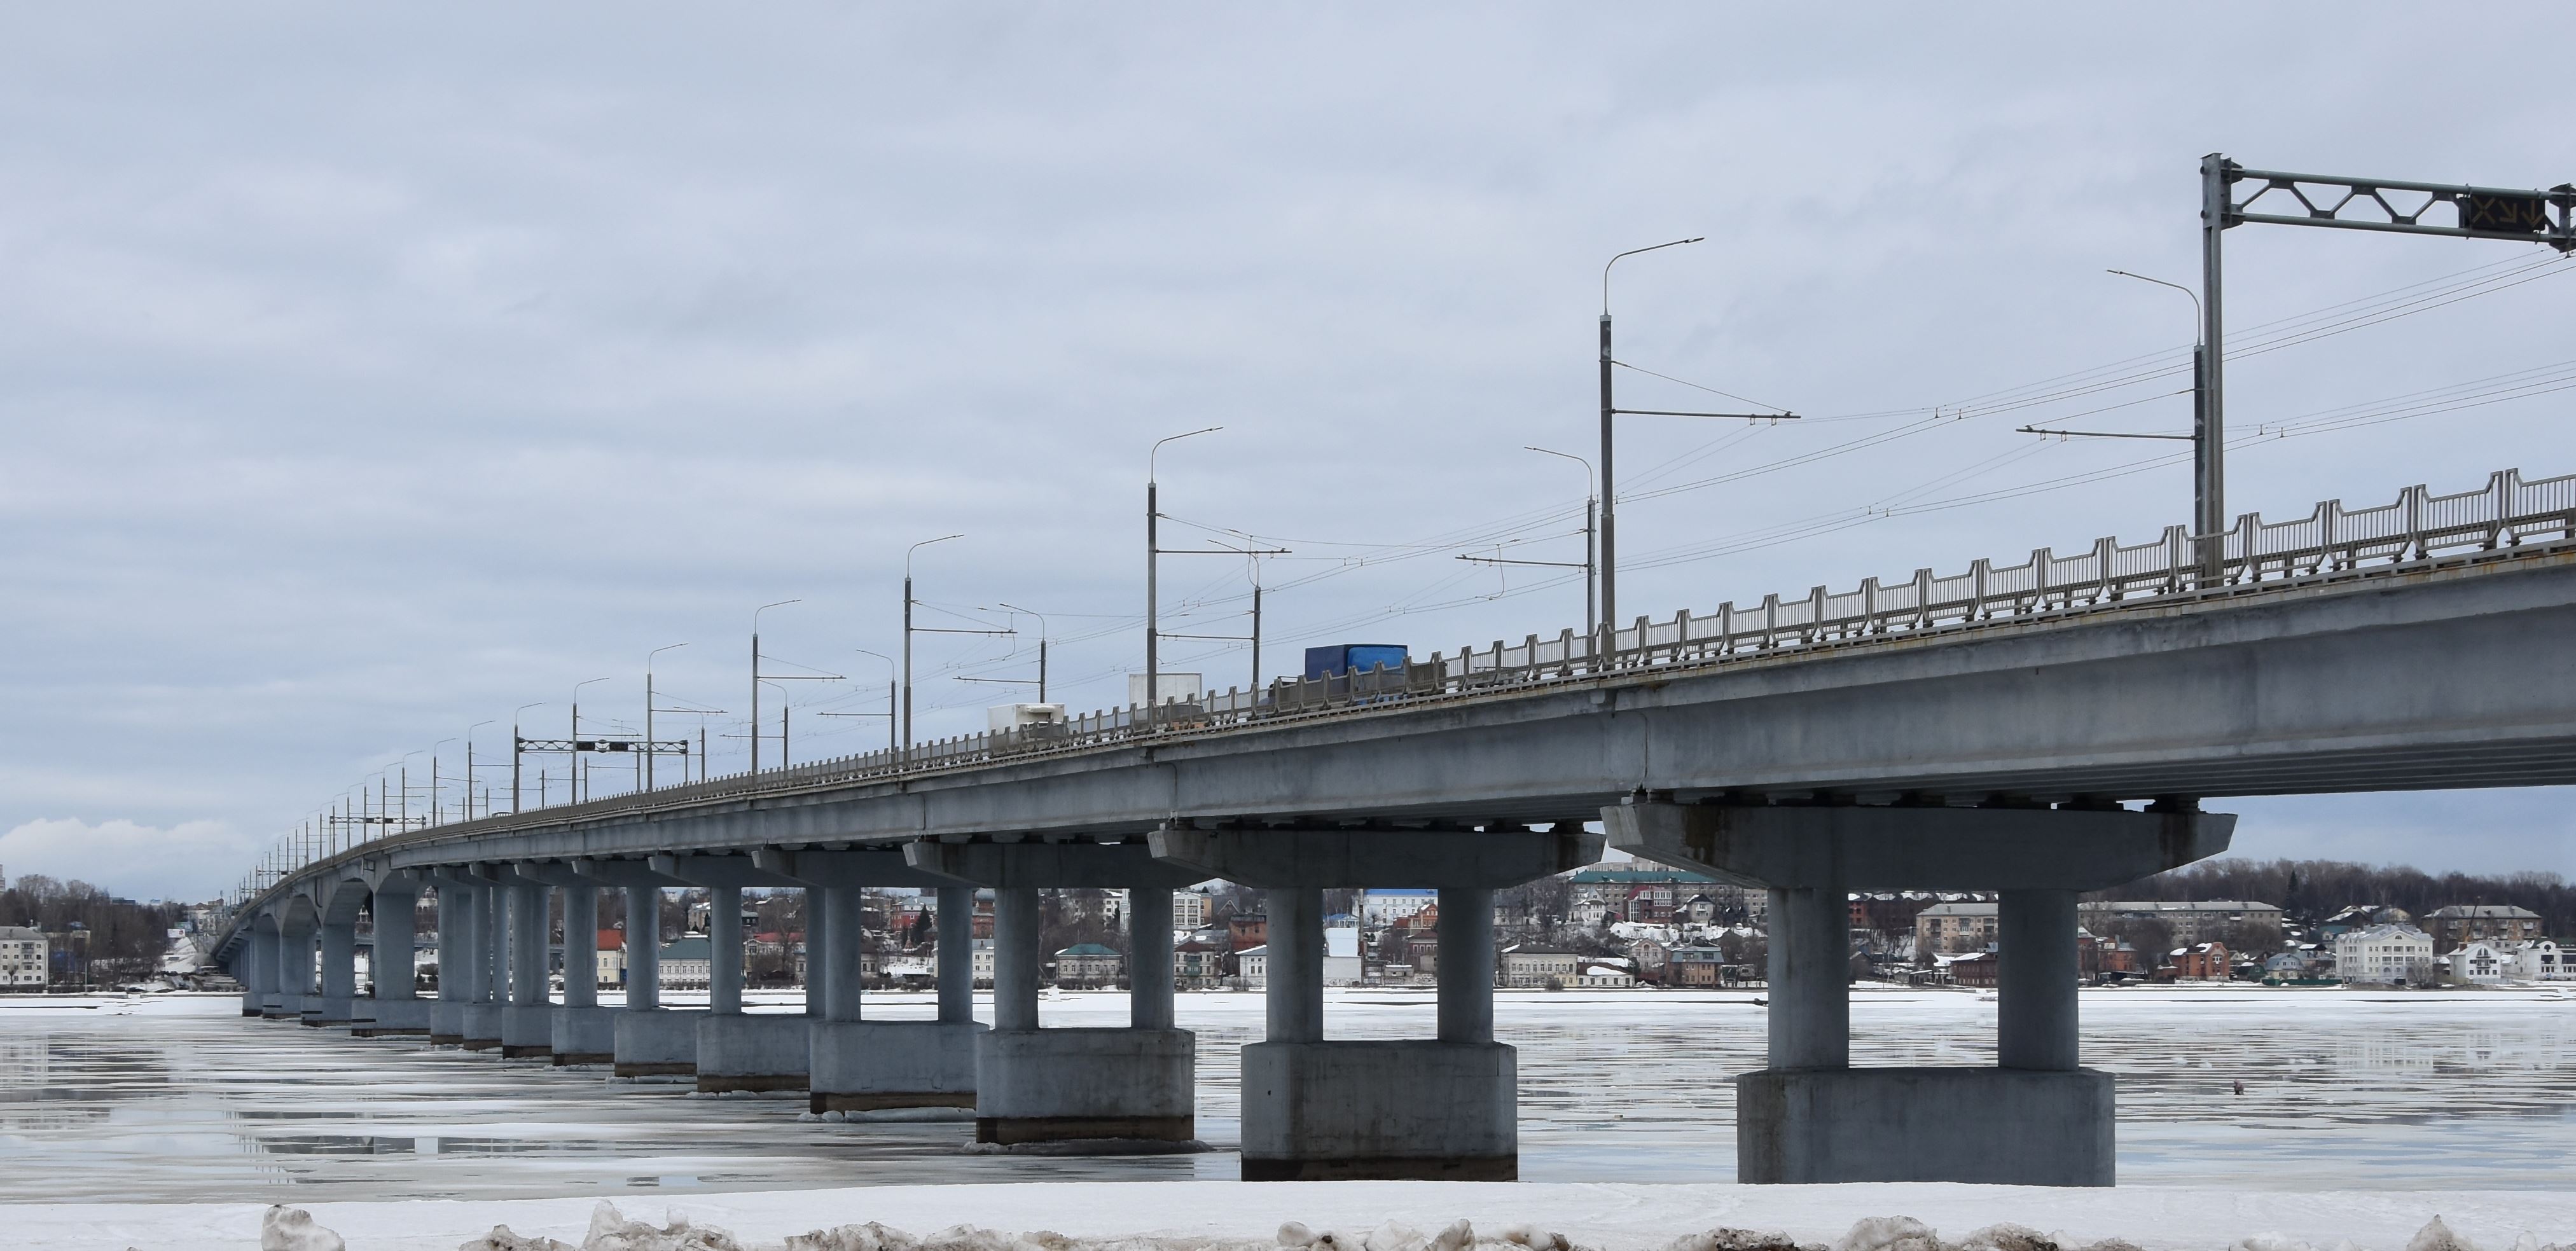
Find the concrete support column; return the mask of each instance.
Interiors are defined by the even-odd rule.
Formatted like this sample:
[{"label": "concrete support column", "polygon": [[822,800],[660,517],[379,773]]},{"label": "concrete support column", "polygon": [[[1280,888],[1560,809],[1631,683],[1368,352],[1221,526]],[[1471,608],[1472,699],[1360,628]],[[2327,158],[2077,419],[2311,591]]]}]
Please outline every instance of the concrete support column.
[{"label": "concrete support column", "polygon": [[1000,1031],[1032,1031],[1039,1028],[1038,998],[1040,967],[1042,961],[1039,900],[1034,888],[1004,888],[995,890],[995,973],[993,1030]]},{"label": "concrete support column", "polygon": [[549,889],[540,883],[522,882],[510,888],[511,927],[510,1003],[517,1007],[544,1006],[549,1002],[548,956],[549,952]]},{"label": "concrete support column", "polygon": [[809,936],[809,1000],[816,998],[811,983],[818,975],[823,981],[822,1010],[826,1019],[837,1023],[862,1021],[863,968],[858,949],[863,936],[861,889],[851,886],[809,889],[809,906],[819,924],[811,931],[835,949],[819,967],[814,962],[815,941]]},{"label": "concrete support column", "polygon": [[2009,1069],[2069,1071],[2079,1068],[2077,925],[2076,891],[2027,889],[2001,891],[1998,910],[1998,1066]]},{"label": "concrete support column", "polygon": [[713,1013],[724,1015],[741,1014],[744,970],[740,913],[741,891],[739,886],[714,886],[709,888],[711,906],[709,932],[711,946],[710,1008]]},{"label": "concrete support column", "polygon": [[345,1024],[356,989],[355,964],[355,925],[353,921],[338,923],[326,922],[319,927],[321,956],[321,997],[324,1002],[318,1024]]},{"label": "concrete support column", "polygon": [[974,888],[965,886],[943,886],[936,890],[937,980],[938,1021],[954,1025],[973,1023],[973,920]]},{"label": "concrete support column", "polygon": [[1174,1021],[1173,902],[1171,890],[1159,887],[1128,890],[1129,968],[1131,1029],[1171,1029]]},{"label": "concrete support column", "polygon": [[266,1015],[281,1006],[278,934],[272,929],[253,928],[247,961],[248,985],[253,994],[250,1007],[246,1009],[246,1015]]},{"label": "concrete support column", "polygon": [[1324,952],[1321,888],[1299,887],[1264,891],[1268,920],[1266,1011],[1266,1042],[1318,1043],[1324,1038],[1322,961]]},{"label": "concrete support column", "polygon": [[564,935],[564,1006],[572,1008],[592,1008],[597,1006],[598,994],[597,906],[598,895],[596,886],[578,885],[562,887],[565,904]]},{"label": "concrete support column", "polygon": [[[469,886],[448,882],[440,886],[442,961],[440,971],[442,998],[446,997],[448,984],[454,983],[457,1001],[469,1005],[481,998],[486,961],[482,949],[486,929],[481,916],[479,891]],[[450,935],[448,903],[453,898],[453,962],[447,958]]]},{"label": "concrete support column", "polygon": [[1437,1040],[1446,1043],[1490,1043],[1493,1038],[1493,993],[1495,958],[1492,935],[1493,897],[1492,889],[1443,887],[1438,891],[1437,944]]},{"label": "concrete support column", "polygon": [[374,997],[378,1002],[411,1001],[417,997],[415,985],[415,957],[417,893],[406,891],[379,890],[373,898],[374,930],[370,964],[375,986]]},{"label": "concrete support column", "polygon": [[659,886],[626,887],[625,971],[626,1005],[629,1010],[650,1010],[658,1008],[661,892]]},{"label": "concrete support column", "polygon": [[[443,1004],[460,1003],[459,980],[462,973],[461,915],[456,889],[442,882],[435,887],[437,906],[436,935],[436,955],[438,974],[437,1001]],[[446,1022],[442,1015],[433,1026],[433,1035],[452,1033],[435,1025]]]},{"label": "concrete support column", "polygon": [[509,999],[510,967],[508,958],[510,949],[509,890],[500,885],[487,885],[479,890],[479,910],[483,942],[482,959],[483,980],[478,998],[496,1009],[507,1006]]},{"label": "concrete support column", "polygon": [[306,1000],[314,995],[314,934],[312,929],[290,930],[281,927],[279,949],[279,973],[283,1015],[292,1018],[301,1018]]},{"label": "concrete support column", "polygon": [[[832,946],[836,932],[827,896],[835,894],[857,897],[857,888],[845,887],[836,890],[810,886],[804,890],[804,941],[806,960],[803,981],[805,1016],[816,1019],[827,1019],[835,967],[841,962],[833,959]],[[854,917],[850,930],[853,939],[861,927]],[[853,941],[852,959],[848,963],[857,966],[855,946]]]},{"label": "concrete support column", "polygon": [[1771,938],[1769,952],[1769,1070],[1849,1068],[1849,908],[1844,889],[1836,886],[1770,890]]}]

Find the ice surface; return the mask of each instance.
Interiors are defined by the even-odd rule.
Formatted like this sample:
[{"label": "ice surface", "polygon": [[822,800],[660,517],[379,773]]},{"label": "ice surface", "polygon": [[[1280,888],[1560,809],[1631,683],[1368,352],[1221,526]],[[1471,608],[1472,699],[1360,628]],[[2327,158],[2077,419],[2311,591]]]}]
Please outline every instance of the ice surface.
[{"label": "ice surface", "polygon": [[[0,999],[0,1200],[248,1200],[590,1198],[943,1182],[1230,1179],[1236,1174],[1238,1048],[1262,1029],[1259,994],[1181,994],[1178,1023],[1200,1033],[1198,1132],[1215,1153],[1111,1158],[965,1154],[971,1127],[954,1121],[804,1121],[796,1099],[691,1099],[685,1085],[612,1081],[604,1073],[240,1018],[237,998],[154,996],[130,1000]],[[2120,1177],[2124,1183],[2302,1190],[2576,1189],[2576,1001],[2562,992],[2359,992],[2220,987],[2084,993],[2085,1060],[2120,1074]],[[1536,1181],[1724,1181],[1733,1177],[1733,1075],[1762,1063],[1765,1010],[1738,992],[1501,992],[1497,1033],[1520,1048],[1522,1177]],[[1857,990],[1854,996],[1855,1056],[1863,1064],[1991,1064],[1995,1005],[1961,992]],[[1431,1037],[1435,1002],[1427,991],[1332,991],[1327,1018],[1336,1038]],[[1043,1006],[1049,1025],[1124,1025],[1125,996],[1072,992]],[[929,1019],[930,994],[869,995],[865,1011],[879,1019]],[[781,1011],[794,996],[755,997]]]}]

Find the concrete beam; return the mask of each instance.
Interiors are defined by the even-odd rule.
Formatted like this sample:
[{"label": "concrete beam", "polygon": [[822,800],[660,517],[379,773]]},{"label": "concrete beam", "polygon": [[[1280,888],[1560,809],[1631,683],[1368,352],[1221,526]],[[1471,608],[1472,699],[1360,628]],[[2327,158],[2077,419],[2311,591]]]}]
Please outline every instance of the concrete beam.
[{"label": "concrete beam", "polygon": [[1142,839],[1115,844],[1083,843],[947,843],[920,841],[905,846],[906,864],[926,875],[949,882],[1000,889],[1051,889],[1083,887],[1109,889],[1177,889],[1205,879],[1208,874],[1158,861]]},{"label": "concrete beam", "polygon": [[2218,813],[2054,809],[1637,803],[1602,809],[1609,844],[1636,856],[1741,884],[1785,889],[1880,890],[2095,890],[2123,884],[2225,852],[2237,817]]},{"label": "concrete beam", "polygon": [[687,882],[654,871],[646,859],[576,859],[567,862],[574,873],[589,882],[604,886],[652,889],[688,886]]},{"label": "concrete beam", "polygon": [[1603,838],[1566,823],[1547,830],[1266,829],[1244,828],[1204,830],[1169,823],[1153,832],[1147,840],[1157,858],[1202,878],[1215,877],[1262,889],[1368,887],[1505,888],[1592,864],[1602,855]]},{"label": "concrete beam", "polygon": [[654,855],[647,859],[653,872],[692,886],[741,888],[746,887],[799,887],[803,882],[760,868],[750,855]]},{"label": "concrete beam", "polygon": [[753,850],[752,859],[759,869],[793,879],[803,885],[829,888],[850,887],[906,887],[931,888],[955,884],[953,879],[913,868],[900,847],[836,851],[763,848]]}]

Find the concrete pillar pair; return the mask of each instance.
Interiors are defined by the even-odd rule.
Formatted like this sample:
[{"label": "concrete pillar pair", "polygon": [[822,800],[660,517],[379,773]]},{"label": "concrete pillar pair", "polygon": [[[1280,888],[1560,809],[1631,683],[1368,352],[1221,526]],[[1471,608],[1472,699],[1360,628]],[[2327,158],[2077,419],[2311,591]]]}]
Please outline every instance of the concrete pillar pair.
[{"label": "concrete pillar pair", "polygon": [[[1640,857],[1770,888],[1769,1067],[1738,1077],[1738,1180],[1753,1183],[1940,1181],[2035,1185],[2112,1185],[2115,1175],[2114,1083],[2110,1075],[2079,1067],[2076,895],[2162,872],[2226,850],[2235,818],[2172,802],[2138,813],[2102,807],[1793,806],[1648,802],[1603,810],[1613,844]],[[1992,1068],[1853,1068],[1850,1063],[1848,891],[1897,889],[1990,890],[1998,893],[1998,1064]]]},{"label": "concrete pillar pair", "polygon": [[429,1038],[434,1045],[460,1045],[464,1040],[465,1005],[472,996],[475,958],[473,912],[470,889],[461,877],[442,872],[436,875],[438,988],[436,1002],[430,1006]]},{"label": "concrete pillar pair", "polygon": [[609,1039],[613,1072],[621,1078],[695,1078],[698,1050],[698,1024],[705,1012],[668,1010],[660,1005],[660,974],[662,889],[680,883],[641,860],[580,860],[570,866],[584,880],[626,891],[625,970],[625,1008],[612,1014]]},{"label": "concrete pillar pair", "polygon": [[249,952],[244,969],[246,988],[244,1015],[279,1016],[282,1002],[280,967],[282,958],[280,935],[272,918],[254,923]]},{"label": "concrete pillar pair", "polygon": [[504,893],[508,912],[507,999],[502,1021],[502,1055],[506,1058],[548,1058],[552,1054],[554,1007],[551,997],[550,891],[544,882],[521,871],[529,866],[513,866],[504,870]]},{"label": "concrete pillar pair", "polygon": [[792,887],[804,884],[774,871],[750,855],[652,856],[651,870],[681,882],[709,889],[710,1007],[697,1019],[694,1063],[697,1089],[706,1093],[791,1091],[806,1089],[810,1030],[805,1013],[746,1012],[744,1005],[744,937],[739,919],[744,887]]},{"label": "concrete pillar pair", "polygon": [[[1149,838],[1158,859],[1264,890],[1269,928],[1265,1039],[1242,1050],[1242,1177],[1246,1180],[1395,1179],[1510,1180],[1517,1178],[1517,1055],[1493,1038],[1493,890],[1580,867],[1599,858],[1601,841],[1570,822],[1542,831],[1496,821],[1481,828],[1373,830],[1165,825]],[[1438,1025],[1433,1039],[1333,1041],[1325,1031],[1323,889],[1422,885],[1438,889]]]},{"label": "concrete pillar pair", "polygon": [[[965,921],[974,886],[995,890],[993,1027],[975,1039],[974,1103],[978,1142],[1006,1145],[1101,1140],[1191,1143],[1195,1138],[1195,1035],[1172,1026],[1169,893],[1196,880],[1189,872],[1156,862],[1142,839],[1118,843],[910,843],[903,851],[908,866],[964,889],[941,896],[942,999],[950,969],[962,965],[971,972],[970,955],[949,949],[970,931]],[[1038,995],[1044,957],[1038,891],[1051,888],[1126,889],[1131,895],[1130,1025],[1123,1028],[1039,1028]],[[960,921],[952,935],[949,913],[952,898]]]},{"label": "concrete pillar pair", "polygon": [[405,873],[389,875],[377,885],[372,895],[373,941],[369,958],[374,994],[353,1004],[352,1034],[361,1037],[426,1036],[431,1032],[431,1005],[419,999],[415,985],[416,909],[421,878]]},{"label": "concrete pillar pair", "polygon": [[1322,886],[1264,889],[1269,927],[1265,1040],[1243,1048],[1243,1180],[1408,1179],[1505,1181],[1517,1179],[1517,1051],[1493,1040],[1492,886],[1439,886],[1436,1037],[1432,1040],[1327,1041],[1324,1017]]},{"label": "concrete pillar pair", "polygon": [[[972,891],[913,870],[896,849],[761,851],[754,859],[764,867],[805,885],[807,892],[807,998],[811,1017],[807,1046],[806,1085],[811,1113],[849,1116],[903,1109],[942,1108],[971,1109],[976,1095],[976,1038],[983,1030],[972,1014],[971,916]],[[876,1021],[865,1019],[863,895],[868,886],[935,889],[939,940],[939,1013],[932,1021]],[[952,949],[968,958],[963,964],[951,958]]]},{"label": "concrete pillar pair", "polygon": [[355,991],[355,905],[345,901],[348,896],[363,894],[363,889],[353,882],[337,886],[318,926],[319,994],[309,1001],[302,1020],[305,1025],[321,1027],[350,1025]]},{"label": "concrete pillar pair", "polygon": [[497,866],[482,864],[467,867],[472,916],[472,985],[463,1020],[465,1038],[460,1045],[469,1050],[500,1050],[504,1044],[504,1019],[508,1003],[508,966],[509,932],[506,893],[496,874]]},{"label": "concrete pillar pair", "polygon": [[299,1021],[303,1019],[308,1001],[313,995],[315,971],[315,930],[308,905],[300,908],[292,904],[280,914],[276,952],[278,987],[275,1005],[264,1006],[263,1015],[276,1019]]}]

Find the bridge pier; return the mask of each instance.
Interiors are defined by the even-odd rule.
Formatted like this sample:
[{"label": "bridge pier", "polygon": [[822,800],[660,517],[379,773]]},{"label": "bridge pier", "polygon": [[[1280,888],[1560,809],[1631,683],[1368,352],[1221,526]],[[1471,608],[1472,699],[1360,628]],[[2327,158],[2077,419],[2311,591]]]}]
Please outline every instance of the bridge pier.
[{"label": "bridge pier", "polygon": [[806,1088],[810,1027],[804,1014],[746,1013],[743,1006],[743,940],[740,922],[741,890],[746,886],[798,886],[798,881],[760,868],[749,855],[685,855],[652,857],[652,870],[710,890],[710,1009],[696,1020],[696,1089],[706,1093],[790,1091]]},{"label": "bridge pier", "polygon": [[419,878],[407,873],[388,876],[373,892],[371,907],[374,927],[370,963],[374,986],[373,1000],[353,1004],[352,1035],[363,1037],[427,1035],[430,1031],[430,1005],[418,998],[415,983],[416,910]]},{"label": "bridge pier", "polygon": [[[1639,856],[1771,890],[1769,1067],[1738,1077],[1738,1177],[1748,1183],[1939,1181],[2105,1187],[2115,1181],[2115,1102],[2112,1076],[2078,1066],[2076,893],[2121,884],[2225,851],[2235,818],[2176,803],[2141,812],[2072,806],[2057,809],[1676,804],[1658,802],[1604,809],[1612,844]],[[1991,1068],[1852,1068],[1849,1059],[1847,890],[1989,889],[1999,892],[1998,1066]]]},{"label": "bridge pier", "polygon": [[[924,1107],[972,1108],[975,1098],[976,1037],[985,1028],[973,1020],[971,944],[959,944],[969,960],[956,974],[964,995],[951,994],[946,934],[971,932],[972,891],[910,868],[897,850],[800,851],[755,851],[754,864],[805,884],[807,891],[808,1106],[811,1112],[861,1112]],[[871,1021],[863,1019],[862,890],[867,885],[934,887],[941,935],[940,1013],[934,1021]]]},{"label": "bridge pier", "polygon": [[461,1044],[466,1050],[497,1051],[504,1045],[504,1015],[507,1008],[509,931],[505,890],[489,866],[477,865],[473,868],[474,934],[474,992],[464,1015],[465,1039]]},{"label": "bridge pier", "polygon": [[553,1015],[549,983],[549,889],[544,883],[507,868],[503,872],[508,910],[508,993],[502,1019],[501,1055],[505,1058],[543,1058],[552,1055]]},{"label": "bridge pier", "polygon": [[[908,865],[965,887],[990,886],[995,892],[993,1028],[975,1037],[974,1103],[977,1141],[1005,1145],[1093,1140],[1139,1140],[1185,1143],[1195,1140],[1195,1034],[1172,1027],[1172,978],[1169,949],[1169,892],[1195,879],[1185,871],[1157,863],[1140,839],[1117,844],[914,842],[904,849]],[[1128,889],[1131,900],[1160,895],[1131,920],[1130,934],[1148,947],[1129,968],[1130,1026],[1040,1029],[1038,998],[1042,951],[1037,890],[1069,887]],[[943,998],[952,939],[942,928]],[[1148,934],[1150,916],[1163,928],[1159,943]],[[972,904],[970,894],[958,902],[961,915]]]},{"label": "bridge pier", "polygon": [[586,881],[626,891],[627,926],[624,937],[626,1004],[611,1020],[611,1061],[616,1077],[695,1077],[698,1024],[704,1012],[664,1010],[659,1003],[662,889],[676,880],[653,871],[647,862],[628,860],[576,860],[570,867]]},{"label": "bridge pier", "polygon": [[[1600,855],[1600,842],[1573,824],[1536,832],[1497,822],[1481,830],[1409,830],[1400,838],[1367,830],[1162,827],[1150,840],[1159,859],[1264,889],[1270,924],[1265,1039],[1242,1050],[1242,1178],[1246,1181],[1352,1179],[1513,1180],[1517,1178],[1517,1053],[1493,1039],[1492,891],[1590,863]],[[1322,889],[1329,887],[1428,885],[1439,891],[1437,1036],[1432,1040],[1328,1041],[1324,1033]]]},{"label": "bridge pier", "polygon": [[[278,992],[274,1006],[264,1006],[263,1015],[272,1019],[301,1021],[313,989],[314,977],[314,931],[309,915],[298,917],[298,907],[291,905],[281,911],[278,932]],[[303,910],[309,914],[309,904]]]},{"label": "bridge pier", "polygon": [[551,877],[564,898],[563,1003],[551,1012],[550,1051],[554,1065],[614,1064],[617,1011],[598,1004],[598,885],[573,875],[559,866],[546,866],[562,874]]},{"label": "bridge pier", "polygon": [[240,968],[245,988],[243,1015],[261,1017],[270,1015],[279,1000],[279,940],[273,919],[266,919],[265,925],[256,920],[252,922],[248,953]]},{"label": "bridge pier", "polygon": [[435,1045],[459,1045],[464,1041],[466,1004],[471,997],[474,929],[470,889],[461,877],[442,870],[434,875],[438,909],[437,932],[438,987],[436,1000],[430,1005],[429,1039]]}]

